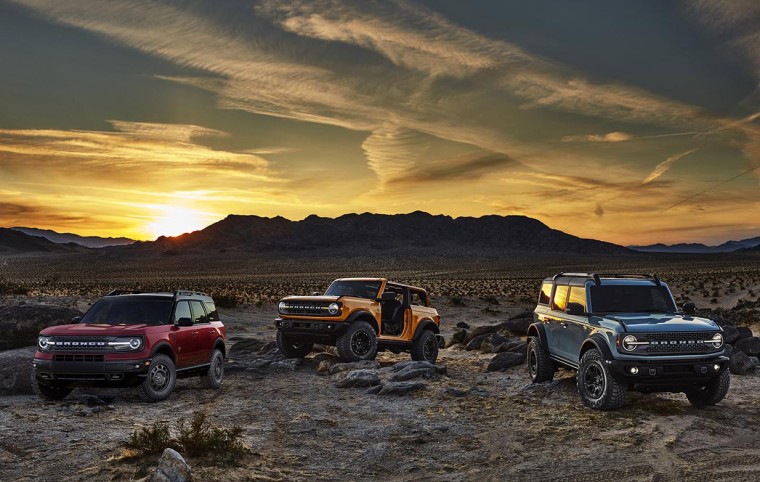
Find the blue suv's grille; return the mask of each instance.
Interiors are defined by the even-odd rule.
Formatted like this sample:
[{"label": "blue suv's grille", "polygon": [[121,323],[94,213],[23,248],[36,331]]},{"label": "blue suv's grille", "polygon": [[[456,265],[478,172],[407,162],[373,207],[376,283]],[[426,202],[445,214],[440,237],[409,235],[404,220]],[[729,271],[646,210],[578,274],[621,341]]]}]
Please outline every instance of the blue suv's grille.
[{"label": "blue suv's grille", "polygon": [[706,342],[711,339],[715,332],[668,332],[666,333],[653,333],[636,336],[640,341],[649,342],[649,345],[643,345],[644,353],[651,354],[678,354],[701,353],[708,353],[718,351],[723,347],[717,348],[712,344]]}]

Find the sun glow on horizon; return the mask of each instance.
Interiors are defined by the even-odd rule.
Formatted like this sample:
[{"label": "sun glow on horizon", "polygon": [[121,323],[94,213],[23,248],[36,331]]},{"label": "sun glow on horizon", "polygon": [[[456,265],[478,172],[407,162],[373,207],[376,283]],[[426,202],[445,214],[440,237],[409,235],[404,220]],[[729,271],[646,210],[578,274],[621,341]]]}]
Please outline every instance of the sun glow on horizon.
[{"label": "sun glow on horizon", "polygon": [[175,206],[160,206],[155,209],[161,213],[154,217],[152,222],[144,226],[144,231],[155,239],[161,236],[166,236],[171,237],[203,229],[220,218],[216,214]]}]

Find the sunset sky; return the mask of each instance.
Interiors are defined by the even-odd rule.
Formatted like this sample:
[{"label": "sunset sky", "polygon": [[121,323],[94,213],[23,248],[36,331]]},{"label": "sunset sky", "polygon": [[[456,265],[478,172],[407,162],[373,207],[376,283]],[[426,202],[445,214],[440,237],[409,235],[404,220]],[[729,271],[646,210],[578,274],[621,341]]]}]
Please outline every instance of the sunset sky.
[{"label": "sunset sky", "polygon": [[147,239],[199,229],[232,213],[300,219],[310,214],[335,216],[349,212],[401,213],[419,210],[456,216],[525,214],[571,234],[626,244],[693,241],[712,243],[760,235],[760,3],[753,0],[654,1],[603,0],[582,2],[425,0],[175,1],[0,0],[0,226],[29,226],[83,234]]}]

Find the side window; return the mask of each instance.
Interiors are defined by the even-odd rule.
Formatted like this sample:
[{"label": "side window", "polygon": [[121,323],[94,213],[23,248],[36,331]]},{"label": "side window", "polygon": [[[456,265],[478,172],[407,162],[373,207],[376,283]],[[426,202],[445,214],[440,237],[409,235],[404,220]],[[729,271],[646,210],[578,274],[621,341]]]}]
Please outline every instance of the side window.
[{"label": "side window", "polygon": [[190,307],[188,301],[179,301],[176,306],[174,316],[174,323],[177,323],[180,318],[187,318],[192,319]]},{"label": "side window", "polygon": [[564,312],[566,308],[568,291],[569,286],[563,285],[557,285],[552,303],[552,310],[560,311]]},{"label": "side window", "polygon": [[192,310],[193,316],[193,320],[194,324],[203,323],[207,323],[208,319],[202,303],[201,301],[192,300],[190,302]]},{"label": "side window", "polygon": [[411,291],[411,304],[421,306],[427,306],[427,298],[425,292],[417,291]]},{"label": "side window", "polygon": [[583,306],[584,311],[586,311],[586,291],[585,287],[579,286],[574,286],[570,288],[570,291],[568,303],[572,302],[577,303]]},{"label": "side window", "polygon": [[205,307],[208,314],[208,320],[211,321],[220,321],[220,319],[214,303],[212,302],[205,302]]},{"label": "side window", "polygon": [[541,290],[538,303],[544,305],[549,305],[551,296],[552,285],[551,281],[547,283],[542,283]]}]

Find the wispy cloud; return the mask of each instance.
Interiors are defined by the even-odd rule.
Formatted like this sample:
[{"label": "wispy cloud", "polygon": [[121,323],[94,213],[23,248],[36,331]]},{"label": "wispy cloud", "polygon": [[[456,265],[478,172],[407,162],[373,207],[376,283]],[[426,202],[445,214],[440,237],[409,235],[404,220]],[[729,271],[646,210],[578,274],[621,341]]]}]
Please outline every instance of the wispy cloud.
[{"label": "wispy cloud", "polygon": [[416,132],[389,123],[377,129],[363,142],[362,147],[365,151],[369,166],[376,174],[382,186],[388,181],[400,177],[414,166],[419,154],[425,151],[428,146]]},{"label": "wispy cloud", "polygon": [[698,150],[700,148],[696,148],[672,156],[663,161],[657,165],[654,169],[642,182],[642,184],[648,184],[652,182],[657,179],[668,171],[672,166],[675,163],[681,159]]}]

